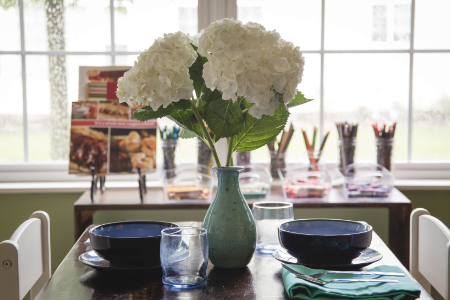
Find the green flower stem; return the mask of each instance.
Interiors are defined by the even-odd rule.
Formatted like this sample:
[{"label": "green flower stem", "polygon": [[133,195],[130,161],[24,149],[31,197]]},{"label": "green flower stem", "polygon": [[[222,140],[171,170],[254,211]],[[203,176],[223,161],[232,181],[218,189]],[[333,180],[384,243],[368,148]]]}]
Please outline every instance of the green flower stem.
[{"label": "green flower stem", "polygon": [[212,152],[215,160],[216,162],[217,167],[221,167],[220,161],[214,144],[204,124],[204,122],[196,106],[194,99],[191,99],[191,107],[193,111],[193,112],[201,126],[203,133],[205,137],[208,142],[208,145]]},{"label": "green flower stem", "polygon": [[233,136],[228,139],[228,147],[227,156],[226,165],[227,167],[232,166],[232,157],[233,149],[232,151],[233,146],[233,142],[234,136]]}]

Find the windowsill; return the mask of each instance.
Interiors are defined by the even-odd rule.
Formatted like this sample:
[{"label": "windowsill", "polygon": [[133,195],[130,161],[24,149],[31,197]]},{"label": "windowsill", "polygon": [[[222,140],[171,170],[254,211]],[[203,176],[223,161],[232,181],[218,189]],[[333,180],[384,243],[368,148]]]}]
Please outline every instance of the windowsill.
[{"label": "windowsill", "polygon": [[[79,181],[77,182],[24,182],[22,183],[18,182],[0,183],[0,194],[13,193],[81,193],[90,190],[90,182],[86,181]],[[395,180],[395,187],[401,191],[450,191],[450,180],[419,180],[412,179],[408,180]],[[106,189],[136,189],[137,192],[138,181],[106,181]],[[163,187],[161,181],[147,181],[147,186],[150,190]],[[279,185],[280,181],[274,181],[273,185]]]},{"label": "windowsill", "polygon": [[[57,162],[53,163],[0,164],[0,193],[81,193],[90,189],[90,176],[82,176],[68,175],[67,162]],[[395,185],[400,191],[450,191],[450,161],[441,162],[423,162],[413,163],[397,162],[394,167]],[[134,189],[138,188],[137,175],[108,175],[106,182],[106,189],[121,189],[125,188]],[[162,170],[159,168],[155,173],[147,174],[147,186],[150,188],[160,188],[162,185]],[[328,170],[332,170],[336,168],[336,164],[332,162],[326,164]],[[192,164],[187,162],[179,162],[178,167]],[[259,162],[254,162],[255,165],[261,164],[267,167],[267,163]],[[281,183],[274,181],[274,186]],[[289,165],[297,162],[289,161]]]}]

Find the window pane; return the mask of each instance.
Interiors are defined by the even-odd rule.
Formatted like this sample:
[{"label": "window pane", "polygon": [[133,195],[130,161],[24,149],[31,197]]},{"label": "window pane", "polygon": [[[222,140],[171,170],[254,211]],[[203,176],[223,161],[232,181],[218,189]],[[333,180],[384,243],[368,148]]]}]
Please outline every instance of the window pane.
[{"label": "window pane", "polygon": [[365,1],[355,0],[341,0],[337,1],[326,1],[325,12],[325,49],[408,49],[410,45],[410,0],[395,0],[391,1],[377,0],[369,0]]},{"label": "window pane", "polygon": [[449,32],[450,24],[450,19],[448,16],[450,9],[450,1],[446,0],[416,0],[415,9],[415,28],[414,47],[420,49],[450,49],[450,36]]},{"label": "window pane", "polygon": [[282,38],[290,42],[304,50],[315,50],[320,49],[321,1],[307,0],[281,0],[277,1],[267,0],[237,0],[238,10],[238,19],[245,23],[249,21],[260,23],[268,30],[275,30],[280,33]]},{"label": "window pane", "polygon": [[[20,50],[20,24],[18,2],[14,1],[8,1],[4,2],[0,2],[0,28],[3,30],[0,30],[0,51],[3,50],[16,51]],[[9,30],[4,30],[7,28]]]},{"label": "window pane", "polygon": [[305,68],[302,81],[298,88],[308,99],[315,99],[312,102],[290,109],[291,115],[288,122],[293,122],[294,127],[296,130],[290,142],[287,152],[287,160],[306,160],[306,150],[301,128],[307,131],[308,135],[311,135],[314,126],[319,127],[320,123],[320,54],[304,54],[305,58]]},{"label": "window pane", "polygon": [[394,160],[405,160],[407,155],[407,128],[408,94],[409,54],[325,54],[325,61],[324,88],[325,130],[330,131],[330,135],[325,149],[324,158],[338,160],[337,132],[335,122],[349,121],[359,123],[357,139],[356,156],[356,161],[375,161],[375,137],[371,124],[374,122],[391,124],[398,121],[395,135]]},{"label": "window pane", "polygon": [[[101,0],[91,1],[87,0],[67,1],[34,1],[26,6],[24,11],[26,47],[27,50],[41,50],[92,51],[109,51],[111,38],[110,29],[110,1],[106,0]],[[51,25],[47,28],[47,23]]]},{"label": "window pane", "polygon": [[150,47],[156,38],[162,37],[164,33],[172,33],[180,31],[194,35],[198,32],[197,4],[197,0],[171,0],[167,1],[145,0],[137,0],[133,1],[115,1],[115,35],[116,51],[142,51]]},{"label": "window pane", "polygon": [[110,56],[57,56],[29,55],[27,58],[27,88],[29,131],[29,146],[30,161],[67,160],[69,145],[69,133],[70,101],[78,101],[78,70],[79,66],[103,66],[111,64]]},{"label": "window pane", "polygon": [[23,105],[21,71],[21,59],[19,55],[0,55],[0,142],[0,162],[20,162],[24,160],[23,126],[22,113]]},{"label": "window pane", "polygon": [[450,160],[450,92],[449,88],[450,76],[450,53],[440,53],[426,54],[418,53],[414,55],[414,70],[413,103],[412,159],[423,160]]}]

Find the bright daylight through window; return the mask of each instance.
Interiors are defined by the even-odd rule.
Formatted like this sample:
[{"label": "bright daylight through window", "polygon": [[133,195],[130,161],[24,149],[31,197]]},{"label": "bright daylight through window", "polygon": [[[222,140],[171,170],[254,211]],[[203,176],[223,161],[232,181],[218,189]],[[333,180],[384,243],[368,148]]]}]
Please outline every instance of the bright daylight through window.
[{"label": "bright daylight through window", "polygon": [[[398,122],[395,140],[395,160],[405,162],[438,161],[450,160],[450,145],[446,137],[450,135],[450,36],[443,33],[450,25],[447,13],[450,9],[450,2],[443,0],[394,0],[336,0],[332,1],[298,0],[237,0],[237,18],[243,22],[252,21],[260,23],[269,30],[276,29],[287,40],[301,47],[306,60],[303,80],[299,88],[314,101],[291,111],[291,120],[296,128],[303,128],[311,132],[313,126],[318,126],[321,135],[331,131],[323,157],[328,161],[336,161],[338,157],[336,122],[345,120],[359,123],[356,160],[372,160],[376,154],[371,122],[386,123]],[[2,0],[0,4],[0,111],[0,145],[8,145],[0,148],[0,163],[68,161],[70,102],[78,100],[78,66],[132,66],[139,52],[151,46],[151,41],[167,32],[182,31],[193,35],[198,32],[199,11],[197,0],[146,1],[142,0],[33,0]],[[197,144],[195,140],[183,140],[177,159],[193,163],[196,159]],[[304,143],[299,130],[292,140],[287,159],[297,160],[305,157]],[[252,152],[252,161],[269,160],[268,149],[264,147]]]}]

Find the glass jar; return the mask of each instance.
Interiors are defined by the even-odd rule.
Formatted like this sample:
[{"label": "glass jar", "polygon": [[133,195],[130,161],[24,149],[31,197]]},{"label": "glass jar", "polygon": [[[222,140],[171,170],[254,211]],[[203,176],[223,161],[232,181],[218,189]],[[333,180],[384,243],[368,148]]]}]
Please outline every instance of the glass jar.
[{"label": "glass jar", "polygon": [[210,170],[212,166],[212,152],[211,150],[205,142],[199,138],[197,138],[198,142],[198,159],[197,161],[198,165],[208,166],[201,171],[206,172],[203,174],[210,175]]},{"label": "glass jar", "polygon": [[[236,160],[235,165],[238,166],[250,165],[250,151],[245,151],[247,152],[240,152],[236,153]],[[245,170],[244,171],[245,173]]]},{"label": "glass jar", "polygon": [[271,157],[270,166],[270,171],[272,178],[280,178],[279,176],[278,169],[284,170],[281,172],[284,172],[285,166],[285,152],[281,152],[278,156],[278,151],[270,151],[270,159]]},{"label": "glass jar", "polygon": [[166,178],[171,178],[175,176],[175,174],[173,171],[175,168],[175,153],[177,142],[177,140],[169,139],[167,140],[163,140],[162,143],[163,154],[164,164],[164,168],[166,171]]},{"label": "glass jar", "polygon": [[356,146],[356,138],[350,137],[346,137],[338,140],[339,150],[339,170],[345,175],[346,170],[347,166],[354,163],[354,159]]},{"label": "glass jar", "polygon": [[388,170],[392,172],[392,159],[393,149],[394,139],[391,137],[380,137],[376,138],[376,146],[377,164],[381,165],[382,166]]}]

